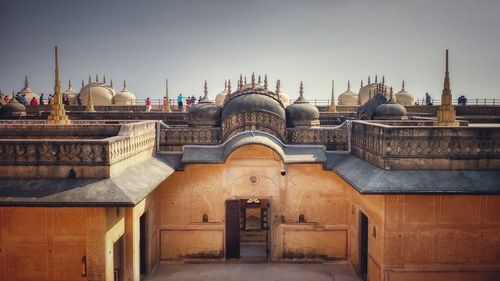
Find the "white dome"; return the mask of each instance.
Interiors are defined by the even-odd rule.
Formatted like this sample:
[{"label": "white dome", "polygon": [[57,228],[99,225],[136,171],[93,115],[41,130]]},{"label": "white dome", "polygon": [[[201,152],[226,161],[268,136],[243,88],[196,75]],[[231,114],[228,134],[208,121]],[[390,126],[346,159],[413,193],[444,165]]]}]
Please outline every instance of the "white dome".
[{"label": "white dome", "polygon": [[[377,87],[377,85],[380,85],[380,83],[372,83],[367,85],[366,85],[363,87],[361,87],[358,94],[359,98],[359,104],[362,105],[368,101],[370,97],[370,91],[372,96],[373,96]],[[385,88],[385,95],[388,96],[390,95],[390,90],[389,92],[390,87],[388,86],[386,87]]]},{"label": "white dome", "polygon": [[131,92],[126,89],[125,89],[120,92],[113,97],[113,104],[120,105],[133,105],[135,104],[136,96]]},{"label": "white dome", "polygon": [[68,89],[65,90],[63,94],[64,96],[68,96],[69,98],[69,105],[77,105],[77,97],[78,93],[72,89],[71,82],[70,80],[69,84]]},{"label": "white dome", "polygon": [[358,95],[352,91],[350,90],[349,90],[339,95],[338,101],[338,105],[347,106],[358,105]]},{"label": "white dome", "polygon": [[94,106],[105,105],[111,105],[115,93],[114,89],[110,86],[103,83],[98,82],[94,82],[86,85],[82,88],[79,94],[81,98],[82,105],[87,105],[90,88],[92,91],[92,99]]},{"label": "white dome", "polygon": [[280,90],[278,93],[278,97],[279,99],[282,103],[285,108],[291,104],[291,99],[287,93]]},{"label": "white dome", "polygon": [[416,101],[415,97],[409,92],[406,90],[405,89],[405,83],[403,80],[402,89],[402,90],[397,93],[395,95],[397,102],[398,103],[404,106],[408,106],[415,105],[415,101]]},{"label": "white dome", "polygon": [[33,97],[39,100],[39,95],[32,91],[33,90],[29,87],[29,83],[27,77],[25,77],[25,84],[23,88],[20,92],[21,94],[25,96],[26,100],[29,103],[31,101]]},{"label": "white dome", "polygon": [[227,90],[225,90],[216,95],[215,100],[215,104],[218,105],[222,106],[224,103],[224,101],[227,95]]}]

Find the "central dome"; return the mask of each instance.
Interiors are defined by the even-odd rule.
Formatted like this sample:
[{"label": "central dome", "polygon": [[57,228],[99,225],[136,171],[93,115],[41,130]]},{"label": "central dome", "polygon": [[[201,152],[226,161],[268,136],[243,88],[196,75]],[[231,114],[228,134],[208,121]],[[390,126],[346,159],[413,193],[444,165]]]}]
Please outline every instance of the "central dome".
[{"label": "central dome", "polygon": [[105,83],[97,82],[93,82],[95,83],[90,83],[82,87],[79,94],[81,98],[82,105],[87,105],[90,89],[92,92],[92,101],[95,106],[111,105],[114,97],[116,93],[115,92],[111,85],[106,85]]},{"label": "central dome", "polygon": [[240,87],[235,93],[228,93],[222,109],[222,113],[221,117],[222,121],[223,138],[226,139],[236,134],[244,131],[259,130],[275,135],[280,139],[284,141],[285,135],[285,122],[286,118],[285,109],[277,94],[266,89],[268,88],[254,82],[248,86],[244,86],[240,80]]}]

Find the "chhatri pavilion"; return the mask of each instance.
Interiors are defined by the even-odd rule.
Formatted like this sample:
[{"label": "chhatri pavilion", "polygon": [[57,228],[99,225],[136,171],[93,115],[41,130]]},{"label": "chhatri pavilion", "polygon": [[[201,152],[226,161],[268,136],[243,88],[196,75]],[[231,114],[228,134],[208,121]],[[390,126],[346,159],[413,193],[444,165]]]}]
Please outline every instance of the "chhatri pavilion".
[{"label": "chhatri pavilion", "polygon": [[[362,280],[499,280],[500,271],[500,106],[474,105],[457,107],[453,106],[447,51],[441,105],[415,105],[415,98],[403,83],[400,91],[386,85],[385,77],[366,80],[356,94],[348,81],[346,91],[336,98],[332,88],[329,106],[316,106],[308,101],[307,85],[297,81],[298,97],[295,101],[282,89],[279,80],[271,86],[266,75],[225,81],[224,89],[210,97],[206,80],[199,101],[184,112],[169,104],[168,86],[165,93],[167,104],[147,112],[124,82],[122,91],[118,92],[105,79],[83,82],[80,91],[61,89],[58,54],[56,47],[54,98],[53,105],[25,106],[13,98],[0,106],[0,280],[138,280],[151,274],[161,262],[348,262]],[[34,96],[26,77],[25,92]],[[63,94],[70,103],[64,105]]]}]

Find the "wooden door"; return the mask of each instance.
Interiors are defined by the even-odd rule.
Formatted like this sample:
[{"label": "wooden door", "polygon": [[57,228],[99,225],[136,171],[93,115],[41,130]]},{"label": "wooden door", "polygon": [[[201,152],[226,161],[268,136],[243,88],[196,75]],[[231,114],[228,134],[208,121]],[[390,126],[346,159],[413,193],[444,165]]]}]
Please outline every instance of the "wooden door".
[{"label": "wooden door", "polygon": [[226,203],[226,258],[231,259],[240,258],[240,213],[239,200],[227,200]]}]

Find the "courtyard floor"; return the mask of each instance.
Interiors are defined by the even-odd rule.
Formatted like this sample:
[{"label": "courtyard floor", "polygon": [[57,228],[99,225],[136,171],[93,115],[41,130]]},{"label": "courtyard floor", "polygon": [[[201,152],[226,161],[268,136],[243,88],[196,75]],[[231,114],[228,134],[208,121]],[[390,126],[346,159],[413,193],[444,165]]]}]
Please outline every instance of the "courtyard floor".
[{"label": "courtyard floor", "polygon": [[221,263],[199,264],[171,264],[163,263],[159,264],[153,274],[144,279],[146,281],[161,281],[165,280],[172,281],[241,281],[245,280],[288,281],[360,281],[349,263],[313,264],[270,263],[266,264],[250,263],[246,264],[240,263]]}]

